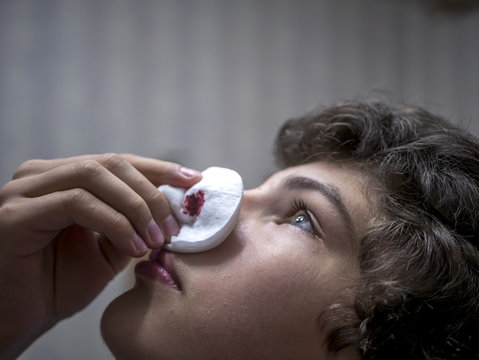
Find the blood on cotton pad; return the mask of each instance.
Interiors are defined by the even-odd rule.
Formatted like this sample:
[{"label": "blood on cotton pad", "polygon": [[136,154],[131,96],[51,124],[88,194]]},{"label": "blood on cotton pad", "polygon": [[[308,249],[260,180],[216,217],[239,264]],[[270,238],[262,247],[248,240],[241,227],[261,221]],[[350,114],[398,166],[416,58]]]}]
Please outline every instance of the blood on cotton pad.
[{"label": "blood on cotton pad", "polygon": [[178,188],[167,185],[163,185],[158,188],[169,201],[171,209],[180,225],[180,233],[176,236],[172,236],[170,243],[163,245],[165,249],[175,252],[194,253],[208,250],[220,244],[229,234],[236,224],[243,195],[243,184],[241,176],[236,172],[230,169],[218,167],[210,167],[202,172],[203,179],[189,189]]}]

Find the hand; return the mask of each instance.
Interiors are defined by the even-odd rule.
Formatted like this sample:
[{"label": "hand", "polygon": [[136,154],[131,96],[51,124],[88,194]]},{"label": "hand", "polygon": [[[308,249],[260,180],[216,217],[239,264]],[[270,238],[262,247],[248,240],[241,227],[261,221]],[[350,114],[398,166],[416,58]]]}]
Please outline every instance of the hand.
[{"label": "hand", "polygon": [[170,214],[169,204],[157,188],[161,183],[182,187],[190,187],[201,179],[201,174],[182,168],[177,164],[131,155],[104,154],[52,160],[32,160],[22,164],[13,177],[0,191],[0,358],[16,357],[41,334],[62,319],[80,310],[93,300],[113,277],[128,264],[131,258],[145,255],[147,248],[160,248],[166,238],[164,222]]}]

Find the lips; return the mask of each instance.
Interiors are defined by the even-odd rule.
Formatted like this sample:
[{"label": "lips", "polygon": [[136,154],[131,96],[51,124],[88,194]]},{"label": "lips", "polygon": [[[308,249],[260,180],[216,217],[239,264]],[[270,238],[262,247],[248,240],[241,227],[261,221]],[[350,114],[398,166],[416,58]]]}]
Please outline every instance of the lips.
[{"label": "lips", "polygon": [[165,251],[161,249],[155,249],[151,251],[148,261],[143,261],[138,263],[135,268],[135,273],[141,278],[142,276],[169,286],[174,289],[180,291],[181,289],[175,270],[173,260],[173,253]]}]

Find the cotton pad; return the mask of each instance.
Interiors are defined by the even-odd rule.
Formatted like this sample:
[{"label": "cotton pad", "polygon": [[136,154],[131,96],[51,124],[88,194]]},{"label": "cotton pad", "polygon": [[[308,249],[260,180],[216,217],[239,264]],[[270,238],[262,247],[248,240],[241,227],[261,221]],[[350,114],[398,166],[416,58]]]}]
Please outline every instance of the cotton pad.
[{"label": "cotton pad", "polygon": [[171,209],[180,225],[180,233],[176,236],[172,236],[170,243],[163,245],[165,249],[175,252],[194,253],[208,250],[220,244],[232,231],[236,223],[243,195],[243,184],[241,176],[233,170],[219,167],[211,167],[202,172],[203,179],[189,189],[178,188],[167,185],[163,185],[158,188],[169,201]]}]

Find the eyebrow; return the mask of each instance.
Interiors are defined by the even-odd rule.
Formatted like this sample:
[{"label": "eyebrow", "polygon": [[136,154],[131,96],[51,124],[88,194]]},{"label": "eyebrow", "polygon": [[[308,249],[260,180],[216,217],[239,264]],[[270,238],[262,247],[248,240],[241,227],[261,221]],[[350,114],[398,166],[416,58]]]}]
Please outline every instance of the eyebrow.
[{"label": "eyebrow", "polygon": [[354,231],[353,229],[351,217],[341,197],[338,187],[334,185],[320,182],[308,177],[294,176],[289,176],[284,181],[284,185],[287,189],[294,190],[298,190],[313,191],[321,193],[334,207],[338,214],[340,215],[341,219],[346,226],[351,237],[353,238]]}]

